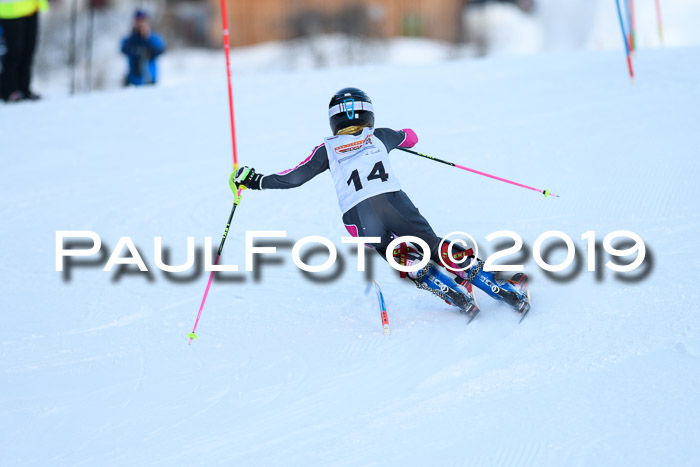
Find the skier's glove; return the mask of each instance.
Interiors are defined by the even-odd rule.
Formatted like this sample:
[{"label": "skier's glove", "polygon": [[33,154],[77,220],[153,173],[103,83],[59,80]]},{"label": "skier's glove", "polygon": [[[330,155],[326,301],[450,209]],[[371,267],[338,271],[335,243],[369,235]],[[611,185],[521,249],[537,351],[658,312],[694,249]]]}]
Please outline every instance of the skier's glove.
[{"label": "skier's glove", "polygon": [[232,173],[229,179],[229,183],[231,188],[234,193],[237,193],[238,187],[242,186],[249,189],[256,190],[261,189],[261,180],[263,175],[256,173],[255,169],[244,166]]}]

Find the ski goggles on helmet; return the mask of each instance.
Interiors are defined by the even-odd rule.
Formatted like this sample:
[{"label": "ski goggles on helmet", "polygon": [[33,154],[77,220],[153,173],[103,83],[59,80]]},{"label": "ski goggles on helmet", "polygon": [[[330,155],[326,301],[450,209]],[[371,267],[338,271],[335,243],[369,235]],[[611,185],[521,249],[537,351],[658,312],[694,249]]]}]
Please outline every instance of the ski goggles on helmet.
[{"label": "ski goggles on helmet", "polygon": [[329,108],[329,118],[342,113],[345,113],[348,119],[355,119],[355,111],[366,111],[373,112],[373,105],[368,102],[359,101],[355,101],[355,99],[349,98],[338,104]]}]

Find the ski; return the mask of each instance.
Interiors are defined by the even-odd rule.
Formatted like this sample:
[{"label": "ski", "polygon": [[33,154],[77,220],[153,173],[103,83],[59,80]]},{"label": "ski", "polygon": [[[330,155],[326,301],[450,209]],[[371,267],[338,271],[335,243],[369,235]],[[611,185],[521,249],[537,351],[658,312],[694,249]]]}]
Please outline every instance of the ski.
[{"label": "ski", "polygon": [[453,279],[456,284],[462,287],[471,298],[470,303],[470,307],[461,311],[467,315],[468,319],[467,324],[471,323],[471,322],[477,315],[481,311],[476,300],[476,296],[473,292],[472,284],[466,280],[455,274]]},{"label": "ski", "polygon": [[530,299],[530,293],[529,288],[526,293],[527,299],[527,301],[522,305],[520,310],[519,311],[521,314],[521,318],[518,323],[522,323],[526,315],[527,315],[531,308]]},{"label": "ski", "polygon": [[388,315],[385,303],[381,289],[379,285],[376,280],[372,280],[372,281],[367,287],[365,293],[368,293],[373,284],[375,289],[376,290],[382,324],[383,330],[384,335],[390,335],[391,333],[389,325]]},{"label": "ski", "polygon": [[467,324],[471,323],[472,320],[477,316],[480,311],[480,309],[477,304],[476,301],[474,294],[472,294],[472,297],[474,301],[473,304],[472,309],[468,311],[462,311],[466,314],[468,318]]},{"label": "ski", "polygon": [[518,299],[514,306],[517,312],[521,313],[521,318],[518,323],[521,323],[530,310],[531,306],[530,293],[528,285],[528,277],[523,273],[516,273],[508,282],[514,286],[522,295]]}]

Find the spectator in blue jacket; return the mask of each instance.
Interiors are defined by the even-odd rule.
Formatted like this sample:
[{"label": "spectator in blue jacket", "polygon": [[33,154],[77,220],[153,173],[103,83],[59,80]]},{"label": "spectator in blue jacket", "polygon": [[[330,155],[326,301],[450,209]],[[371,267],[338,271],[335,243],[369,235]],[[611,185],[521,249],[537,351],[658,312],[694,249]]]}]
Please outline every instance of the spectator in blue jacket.
[{"label": "spectator in blue jacket", "polygon": [[161,36],[151,31],[149,18],[146,12],[140,9],[135,12],[133,26],[131,35],[122,40],[121,51],[127,56],[129,69],[128,74],[125,79],[125,86],[132,85],[138,86],[148,84],[155,84],[157,80],[157,73],[156,58],[165,51],[165,42]]}]

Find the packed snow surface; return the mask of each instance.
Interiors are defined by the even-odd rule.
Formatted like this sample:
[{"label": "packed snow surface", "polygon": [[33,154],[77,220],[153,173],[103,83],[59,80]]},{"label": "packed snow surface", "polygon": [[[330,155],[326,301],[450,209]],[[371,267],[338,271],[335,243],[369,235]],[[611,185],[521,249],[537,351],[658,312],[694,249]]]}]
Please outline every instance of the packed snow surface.
[{"label": "packed snow surface", "polygon": [[[327,134],[326,105],[331,94],[347,84],[362,87],[373,97],[379,127],[412,128],[420,135],[419,151],[560,194],[555,199],[397,151],[391,157],[402,186],[439,234],[465,230],[479,240],[484,256],[495,249],[484,237],[495,230],[513,230],[524,238],[525,252],[505,258],[505,262],[524,262],[531,279],[533,310],[521,325],[515,312],[479,293],[482,312],[469,326],[456,310],[407,282],[377,258],[371,267],[386,297],[392,334],[384,337],[375,295],[364,295],[366,280],[347,244],[329,173],[293,191],[244,192],[229,231],[222,262],[242,269],[213,282],[194,343],[187,343],[208,277],[191,271],[168,276],[155,267],[154,237],[162,237],[173,265],[185,262],[188,235],[201,250],[208,235],[217,247],[233,200],[226,181],[232,165],[225,78],[222,67],[195,82],[0,107],[2,230],[0,265],[3,335],[0,339],[0,449],[3,465],[207,465],[700,465],[700,298],[697,291],[699,207],[700,49],[641,50],[636,57],[637,81],[631,85],[621,52],[599,52],[385,67],[377,65],[329,70],[234,76],[239,160],[267,174],[296,166]],[[309,281],[291,262],[291,244],[282,244],[255,273],[245,272],[245,231],[286,230],[289,243],[311,234],[333,239],[346,266],[335,280]],[[648,252],[640,272],[617,275],[603,265],[611,257],[602,251],[595,272],[586,271],[588,248],[581,236],[591,230],[599,242],[614,230],[631,230],[643,238]],[[60,230],[90,230],[101,236],[103,256],[66,274],[55,271],[56,234]],[[531,258],[534,240],[549,229],[569,234],[577,246],[575,265],[550,277]],[[132,237],[151,272],[101,270],[121,237]],[[562,247],[548,257],[553,265],[565,259]],[[321,253],[309,260],[319,265],[326,257]]]}]

